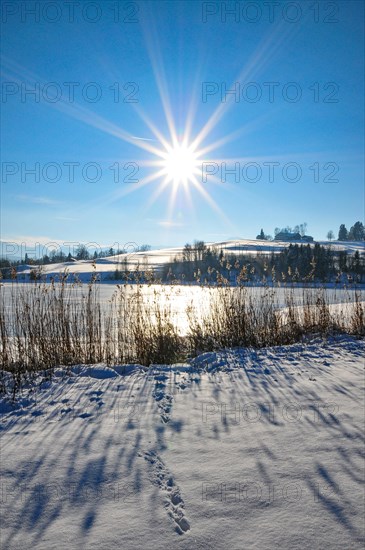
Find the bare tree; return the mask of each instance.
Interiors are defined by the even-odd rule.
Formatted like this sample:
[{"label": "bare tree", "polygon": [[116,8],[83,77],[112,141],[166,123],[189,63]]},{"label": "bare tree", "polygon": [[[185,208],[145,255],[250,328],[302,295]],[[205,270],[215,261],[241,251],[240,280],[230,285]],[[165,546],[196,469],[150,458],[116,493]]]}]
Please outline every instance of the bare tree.
[{"label": "bare tree", "polygon": [[300,232],[299,230],[301,237],[302,235],[302,237],[306,235],[307,229],[307,224],[308,223],[304,222],[299,226]]},{"label": "bare tree", "polygon": [[331,241],[334,239],[334,232],[331,230],[329,230],[327,234],[327,238],[330,242]]},{"label": "bare tree", "polygon": [[143,244],[138,247],[138,252],[143,252],[150,251],[151,249],[151,245],[145,244]]}]

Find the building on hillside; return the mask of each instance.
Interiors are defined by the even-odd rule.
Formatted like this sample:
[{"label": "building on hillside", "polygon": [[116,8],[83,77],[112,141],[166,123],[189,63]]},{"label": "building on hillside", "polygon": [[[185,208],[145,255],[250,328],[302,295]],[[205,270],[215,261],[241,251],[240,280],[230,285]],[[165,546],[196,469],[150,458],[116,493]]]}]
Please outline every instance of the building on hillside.
[{"label": "building on hillside", "polygon": [[274,240],[279,241],[301,241],[301,235],[298,233],[294,233],[286,231],[281,231],[276,235]]},{"label": "building on hillside", "polygon": [[276,235],[274,240],[278,241],[291,242],[313,242],[313,237],[308,235],[302,236],[298,233],[297,232],[281,231]]}]

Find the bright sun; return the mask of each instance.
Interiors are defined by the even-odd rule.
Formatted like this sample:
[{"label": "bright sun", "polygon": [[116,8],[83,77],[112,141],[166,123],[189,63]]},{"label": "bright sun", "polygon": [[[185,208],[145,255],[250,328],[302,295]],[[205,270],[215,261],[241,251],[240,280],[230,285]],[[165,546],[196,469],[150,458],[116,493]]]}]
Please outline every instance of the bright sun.
[{"label": "bright sun", "polygon": [[163,164],[163,169],[169,181],[171,181],[176,184],[185,183],[192,180],[198,172],[198,161],[196,153],[192,147],[181,143],[176,143],[175,145],[168,148],[163,156],[164,157]]}]

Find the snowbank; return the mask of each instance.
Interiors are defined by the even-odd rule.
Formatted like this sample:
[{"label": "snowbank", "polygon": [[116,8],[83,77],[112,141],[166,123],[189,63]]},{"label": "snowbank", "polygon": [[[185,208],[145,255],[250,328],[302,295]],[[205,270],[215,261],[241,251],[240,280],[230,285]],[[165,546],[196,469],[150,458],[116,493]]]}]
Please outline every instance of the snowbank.
[{"label": "snowbank", "polygon": [[1,404],[2,548],[13,549],[115,549],[132,550],[174,548],[182,550],[297,549],[361,549],[364,541],[364,513],[363,478],[364,452],[363,419],[364,340],[341,338],[326,342],[319,341],[261,350],[235,349],[201,355],[188,365],[166,366],[153,365],[148,369],[135,365],[110,368],[103,365],[58,369],[51,381],[39,381],[37,388],[24,390],[16,406],[3,397]]}]

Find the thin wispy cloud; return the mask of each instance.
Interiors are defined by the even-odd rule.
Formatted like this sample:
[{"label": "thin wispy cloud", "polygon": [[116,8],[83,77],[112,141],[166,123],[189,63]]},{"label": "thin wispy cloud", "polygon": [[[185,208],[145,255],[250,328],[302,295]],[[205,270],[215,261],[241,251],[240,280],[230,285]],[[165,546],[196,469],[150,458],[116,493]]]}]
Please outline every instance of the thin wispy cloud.
[{"label": "thin wispy cloud", "polygon": [[32,196],[21,194],[22,195],[17,195],[15,196],[16,200],[23,202],[29,202],[35,204],[45,205],[50,206],[55,206],[60,204],[60,201],[41,196]]},{"label": "thin wispy cloud", "polygon": [[150,138],[146,138],[142,137],[132,136],[132,139],[144,141],[157,141],[157,140]]},{"label": "thin wispy cloud", "polygon": [[158,225],[162,226],[163,227],[183,227],[184,225],[183,223],[179,222],[172,221],[168,220],[160,220],[159,222],[158,220]]},{"label": "thin wispy cloud", "polygon": [[63,245],[65,243],[64,239],[60,239],[54,238],[47,236],[19,235],[7,235],[2,237],[1,241],[0,241],[2,245],[9,244],[21,246],[34,247],[40,245],[44,246],[48,245],[53,244]]}]

